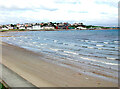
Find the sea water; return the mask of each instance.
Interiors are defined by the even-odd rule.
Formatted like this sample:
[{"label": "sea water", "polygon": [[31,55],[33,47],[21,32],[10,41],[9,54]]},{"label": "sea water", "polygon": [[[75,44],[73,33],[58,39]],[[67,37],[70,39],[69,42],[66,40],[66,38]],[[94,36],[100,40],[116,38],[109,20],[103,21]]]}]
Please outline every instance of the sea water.
[{"label": "sea water", "polygon": [[120,51],[120,49],[118,45],[120,44],[120,40],[118,38],[118,31],[120,30],[116,29],[118,30],[84,30],[64,31],[33,31],[17,32],[13,32],[1,33],[0,36],[2,36],[2,41],[4,42],[8,42],[6,43],[14,45],[33,51],[39,53],[45,53],[43,54],[50,56],[48,57],[52,57],[52,59],[44,59],[46,60],[53,63],[66,67],[73,69],[80,72],[99,77],[108,79],[113,81],[113,80],[117,82],[118,74],[119,70],[118,69],[118,61],[120,61],[119,57],[118,59],[118,54]]}]

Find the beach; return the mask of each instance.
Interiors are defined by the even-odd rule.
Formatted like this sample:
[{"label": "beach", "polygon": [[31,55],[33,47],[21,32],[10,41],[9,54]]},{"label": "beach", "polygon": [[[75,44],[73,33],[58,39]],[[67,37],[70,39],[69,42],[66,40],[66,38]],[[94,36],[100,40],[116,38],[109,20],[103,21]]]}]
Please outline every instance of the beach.
[{"label": "beach", "polygon": [[86,75],[70,69],[65,67],[50,63],[42,60],[43,59],[44,59],[46,55],[42,54],[38,54],[31,51],[26,50],[26,49],[11,45],[6,43],[2,43],[2,64],[3,64],[12,70],[25,79],[34,85],[38,87],[117,87],[118,85],[117,83],[109,81],[99,78],[98,78],[91,76]]}]

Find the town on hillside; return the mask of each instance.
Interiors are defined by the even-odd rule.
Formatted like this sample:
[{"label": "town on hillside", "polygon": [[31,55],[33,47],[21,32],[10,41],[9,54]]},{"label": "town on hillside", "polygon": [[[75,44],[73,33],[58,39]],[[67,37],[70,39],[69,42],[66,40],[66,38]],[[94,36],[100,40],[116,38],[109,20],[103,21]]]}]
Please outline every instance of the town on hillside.
[{"label": "town on hillside", "polygon": [[115,28],[115,29],[119,27],[109,27],[97,26],[89,25],[85,25],[82,23],[75,23],[71,24],[67,22],[65,23],[59,22],[61,23],[46,22],[48,23],[41,22],[43,23],[26,23],[22,24],[16,23],[18,24],[12,24],[0,25],[0,31],[4,31],[11,30],[15,31],[16,30],[20,31],[31,30],[31,31],[34,30],[58,30],[69,29],[67,30],[71,29],[72,31],[72,29],[85,30],[89,30],[104,29],[111,29]]}]

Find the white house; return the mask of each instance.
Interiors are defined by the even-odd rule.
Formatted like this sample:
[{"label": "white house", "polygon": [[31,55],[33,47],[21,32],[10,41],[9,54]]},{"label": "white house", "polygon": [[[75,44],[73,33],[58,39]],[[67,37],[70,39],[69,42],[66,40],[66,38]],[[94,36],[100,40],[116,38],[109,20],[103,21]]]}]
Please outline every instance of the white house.
[{"label": "white house", "polygon": [[20,29],[24,29],[26,28],[22,26],[20,27],[18,28]]},{"label": "white house", "polygon": [[34,25],[33,27],[32,25],[32,30],[38,30],[42,29],[40,25]]},{"label": "white house", "polygon": [[9,31],[11,29],[13,29],[13,27],[10,27],[8,26]]},{"label": "white house", "polygon": [[3,30],[9,30],[9,29],[5,27],[3,28],[1,29]]},{"label": "white house", "polygon": [[41,28],[43,29],[56,29],[52,26],[45,26],[43,27]]},{"label": "white house", "polygon": [[87,28],[79,26],[78,28],[77,26],[77,29],[86,30]]},{"label": "white house", "polygon": [[32,27],[27,27],[28,30],[32,30],[34,28]]}]

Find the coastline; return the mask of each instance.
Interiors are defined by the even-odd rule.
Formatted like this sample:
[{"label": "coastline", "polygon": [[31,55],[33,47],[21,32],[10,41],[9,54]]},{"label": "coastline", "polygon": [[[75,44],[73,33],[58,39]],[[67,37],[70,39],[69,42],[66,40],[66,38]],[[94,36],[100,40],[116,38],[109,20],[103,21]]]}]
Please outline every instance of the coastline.
[{"label": "coastline", "polygon": [[45,55],[41,54],[42,55],[33,52],[31,51],[26,50],[26,49],[11,45],[6,43],[2,43],[2,63],[9,68],[25,79],[30,82],[34,85],[38,87],[118,87],[117,83],[115,83],[105,80],[99,78],[93,77],[83,74],[81,74],[73,70],[60,66],[46,62],[40,59],[46,58],[45,57]]},{"label": "coastline", "polygon": [[[6,30],[2,31],[2,29],[0,32],[19,32],[32,31],[67,31],[80,30],[84,30],[82,29],[43,29],[39,30],[27,30],[21,31],[17,30],[13,31],[15,30]],[[85,29],[88,30],[115,30],[119,28],[113,28],[111,29]]]}]

